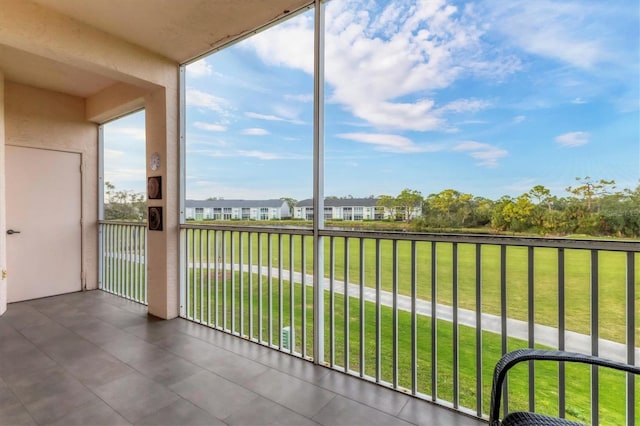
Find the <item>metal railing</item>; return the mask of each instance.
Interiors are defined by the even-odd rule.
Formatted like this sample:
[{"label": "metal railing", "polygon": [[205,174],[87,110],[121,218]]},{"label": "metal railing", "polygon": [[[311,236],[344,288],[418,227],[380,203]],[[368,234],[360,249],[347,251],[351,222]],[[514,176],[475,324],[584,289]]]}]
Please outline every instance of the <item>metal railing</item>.
[{"label": "metal railing", "polygon": [[99,264],[99,289],[147,305],[146,255],[147,233],[146,223],[99,221],[99,245],[100,249]]},{"label": "metal railing", "polygon": [[[311,276],[315,241],[311,229],[301,229],[184,225],[181,230],[181,316],[299,357],[312,359],[314,336],[324,342],[324,351],[316,361],[349,374],[483,418],[488,411],[492,368],[504,352],[523,347],[547,347],[599,355],[637,365],[640,361],[638,316],[640,242],[627,242],[493,236],[364,232],[321,230],[325,275],[320,280]],[[538,410],[579,420],[617,424],[637,422],[640,409],[633,375],[610,374],[593,369],[528,365],[528,369],[514,372],[504,409]],[[313,285],[323,287],[324,327],[313,329]]]}]

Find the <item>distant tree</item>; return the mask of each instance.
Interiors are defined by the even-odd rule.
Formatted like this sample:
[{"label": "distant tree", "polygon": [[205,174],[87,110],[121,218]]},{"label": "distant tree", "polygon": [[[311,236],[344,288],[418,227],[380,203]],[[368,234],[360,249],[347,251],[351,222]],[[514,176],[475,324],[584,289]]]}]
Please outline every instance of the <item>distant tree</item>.
[{"label": "distant tree", "polygon": [[552,205],[551,201],[552,199],[550,190],[542,185],[535,185],[529,192],[530,197],[537,201],[536,204],[540,204],[544,203],[547,206],[548,210],[552,210]]},{"label": "distant tree", "polygon": [[380,197],[379,195],[376,205],[383,208],[390,213],[391,217],[395,217],[395,208],[396,206],[395,201],[395,197],[394,197],[387,195],[381,195]]},{"label": "distant tree", "polygon": [[610,194],[615,187],[615,180],[607,180],[601,179],[597,182],[592,180],[589,176],[583,178],[577,177],[575,178],[579,185],[574,187],[570,186],[566,188],[566,191],[571,193],[582,199],[586,202],[586,208],[587,212],[591,212],[594,201],[597,197],[599,197]]},{"label": "distant tree", "polygon": [[526,230],[533,225],[532,216],[535,206],[531,201],[529,194],[523,194],[515,199],[508,197],[503,197],[498,203],[493,213],[491,223],[494,228],[500,230],[508,230],[516,232],[520,232]]},{"label": "distant tree", "polygon": [[442,221],[445,226],[450,227],[463,227],[467,218],[471,216],[473,208],[470,202],[474,197],[470,194],[464,194],[452,189],[446,189],[437,194],[432,194],[427,197],[426,202],[431,211],[439,212],[443,216]]},{"label": "distant tree", "polygon": [[621,237],[636,237],[640,236],[640,184],[634,190],[628,189],[609,195],[605,196],[600,199],[599,220],[599,233],[606,235],[615,235]]},{"label": "distant tree", "polygon": [[143,221],[147,219],[146,199],[144,194],[135,192],[130,190],[118,190],[111,182],[105,182],[105,192],[106,198],[104,206],[104,214],[105,220]]},{"label": "distant tree", "polygon": [[510,220],[505,214],[508,205],[513,204],[513,198],[509,196],[503,196],[496,202],[491,216],[491,227],[496,230],[500,231],[504,231],[508,229],[510,224]]},{"label": "distant tree", "polygon": [[414,210],[422,207],[423,202],[423,198],[420,192],[415,190],[405,189],[396,197],[395,201],[398,208],[403,210],[404,221],[409,222],[413,218]]},{"label": "distant tree", "polygon": [[471,226],[475,227],[480,226],[484,226],[490,224],[491,216],[494,206],[495,202],[487,198],[481,197],[475,197],[469,202],[471,213],[471,219],[467,226]]}]

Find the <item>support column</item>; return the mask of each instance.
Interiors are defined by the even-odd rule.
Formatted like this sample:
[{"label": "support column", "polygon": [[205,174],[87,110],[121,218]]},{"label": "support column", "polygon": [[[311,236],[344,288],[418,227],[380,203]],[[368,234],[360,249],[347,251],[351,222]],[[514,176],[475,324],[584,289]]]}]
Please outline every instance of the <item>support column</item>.
[{"label": "support column", "polygon": [[[179,313],[179,176],[178,158],[179,148],[178,125],[178,67],[175,66],[175,79],[176,85],[156,90],[145,97],[146,137],[147,177],[161,177],[162,199],[148,200],[148,208],[161,208],[162,231],[148,229],[147,254],[147,278],[148,292],[147,297],[149,314],[166,319],[176,318]],[[155,155],[159,155],[159,167],[154,171],[150,159]],[[149,217],[150,225],[153,219]]]},{"label": "support column", "polygon": [[7,287],[6,256],[6,221],[5,170],[5,132],[4,83],[4,75],[0,69],[0,316],[6,311],[7,299]]}]

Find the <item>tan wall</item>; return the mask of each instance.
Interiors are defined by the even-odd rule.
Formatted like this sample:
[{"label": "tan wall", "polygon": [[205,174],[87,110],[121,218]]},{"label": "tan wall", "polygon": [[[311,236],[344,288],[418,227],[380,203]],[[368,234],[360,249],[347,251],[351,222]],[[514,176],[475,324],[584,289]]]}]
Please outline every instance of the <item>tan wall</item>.
[{"label": "tan wall", "polygon": [[13,83],[5,82],[5,118],[6,144],[10,145],[57,150],[80,153],[82,157],[82,205],[83,227],[82,235],[84,284],[88,290],[97,288],[97,244],[98,162],[98,134],[97,125],[86,120],[85,99],[48,91]]},{"label": "tan wall", "polygon": [[5,137],[4,124],[4,75],[0,69],[0,315],[6,311],[7,295],[7,282],[5,278],[6,262],[6,209],[3,207],[6,206],[5,189],[5,156],[4,141]]}]

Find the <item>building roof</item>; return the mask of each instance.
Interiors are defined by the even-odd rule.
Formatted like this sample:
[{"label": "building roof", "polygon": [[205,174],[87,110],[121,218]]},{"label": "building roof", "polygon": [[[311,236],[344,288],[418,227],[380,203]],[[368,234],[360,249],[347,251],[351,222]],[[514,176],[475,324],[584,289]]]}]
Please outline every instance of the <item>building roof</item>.
[{"label": "building roof", "polygon": [[[324,202],[325,207],[376,207],[378,199],[376,198],[327,198]],[[299,201],[296,205],[296,207],[313,207],[313,199],[306,199]]]},{"label": "building roof", "polygon": [[185,207],[190,208],[265,208],[263,207],[272,208],[281,208],[286,202],[280,199],[260,200],[234,200],[225,199],[221,200],[185,200]]}]

